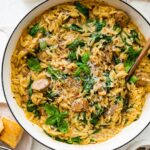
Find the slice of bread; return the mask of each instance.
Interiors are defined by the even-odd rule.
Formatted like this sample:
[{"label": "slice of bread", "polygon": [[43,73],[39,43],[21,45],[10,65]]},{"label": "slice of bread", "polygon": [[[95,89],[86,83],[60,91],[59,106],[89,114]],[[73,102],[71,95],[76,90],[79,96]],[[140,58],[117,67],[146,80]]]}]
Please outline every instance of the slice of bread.
[{"label": "slice of bread", "polygon": [[8,118],[3,117],[2,120],[4,127],[4,128],[0,135],[0,141],[1,141],[8,145],[12,148],[15,148],[19,142],[21,138],[23,133],[23,129],[14,121],[13,121]]}]

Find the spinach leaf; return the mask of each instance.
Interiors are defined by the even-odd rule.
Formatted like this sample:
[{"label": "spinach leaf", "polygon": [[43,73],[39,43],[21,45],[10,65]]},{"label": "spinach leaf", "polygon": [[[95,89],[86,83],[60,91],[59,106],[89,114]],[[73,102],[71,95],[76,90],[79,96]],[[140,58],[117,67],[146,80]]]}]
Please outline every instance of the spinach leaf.
[{"label": "spinach leaf", "polygon": [[138,34],[135,30],[131,30],[130,33],[130,39],[135,43],[139,43],[139,38]]},{"label": "spinach leaf", "polygon": [[59,112],[58,108],[57,107],[53,105],[47,105],[49,104],[45,105],[44,110],[45,108],[46,113],[50,116],[58,116]]},{"label": "spinach leaf", "polygon": [[123,99],[120,95],[118,96],[117,96],[114,103],[117,104]]},{"label": "spinach leaf", "polygon": [[41,72],[41,68],[39,60],[36,58],[32,57],[28,59],[27,62],[28,67],[33,71],[39,72],[40,70]]},{"label": "spinach leaf", "polygon": [[89,18],[89,9],[85,6],[78,2],[76,2],[75,5],[76,5],[76,9],[81,13],[87,18]]},{"label": "spinach leaf", "polygon": [[29,112],[33,112],[37,107],[30,99],[27,101],[27,111]]},{"label": "spinach leaf", "polygon": [[64,120],[62,120],[58,126],[58,130],[63,133],[67,133],[68,131],[68,123]]},{"label": "spinach leaf", "polygon": [[106,26],[106,21],[104,20],[100,22],[99,20],[96,20],[95,25],[96,29],[94,30],[97,32],[102,30],[102,28]]},{"label": "spinach leaf", "polygon": [[32,27],[29,29],[29,33],[31,36],[35,36],[39,30],[40,28],[38,23],[36,24]]},{"label": "spinach leaf", "polygon": [[113,54],[113,61],[116,65],[122,62],[121,61],[119,58],[117,58],[119,57]]},{"label": "spinach leaf", "polygon": [[79,75],[80,77],[81,73],[85,75],[89,75],[90,73],[90,69],[88,65],[83,63],[77,62],[77,65],[78,67],[74,74],[77,78]]},{"label": "spinach leaf", "polygon": [[85,75],[89,75],[90,73],[90,69],[87,63],[88,62],[90,58],[90,54],[88,53],[84,53],[81,58],[81,62],[78,62],[76,63],[78,67],[74,74],[76,76],[80,76],[81,74],[81,73]]},{"label": "spinach leaf", "polygon": [[43,27],[40,28],[39,23],[37,23],[32,27],[30,28],[28,33],[32,36],[34,36],[39,32],[41,32],[44,36],[46,33],[46,29]]},{"label": "spinach leaf", "polygon": [[29,112],[33,112],[35,116],[36,117],[40,118],[41,115],[38,109],[38,106],[35,105],[30,98],[31,98],[33,91],[31,86],[32,86],[33,81],[30,79],[30,82],[28,88],[29,99],[26,104],[27,110]]},{"label": "spinach leaf", "polygon": [[109,76],[109,73],[107,72],[105,73],[104,74],[104,75],[106,79],[105,81],[107,90],[110,90],[112,81],[111,80]]},{"label": "spinach leaf", "polygon": [[112,36],[104,35],[103,34],[103,39],[104,39],[106,43],[111,43],[112,41]]},{"label": "spinach leaf", "polygon": [[39,32],[40,32],[44,35],[48,34],[47,33],[46,29],[43,27],[42,26],[39,30]]},{"label": "spinach leaf", "polygon": [[68,58],[72,61],[77,60],[76,51],[71,50],[69,53]]},{"label": "spinach leaf", "polygon": [[91,116],[90,124],[91,122],[91,124],[96,125],[99,121],[99,117],[101,116],[104,111],[104,109],[103,108],[98,106],[99,105],[95,105],[95,107],[96,113],[92,113]]},{"label": "spinach leaf", "polygon": [[100,129],[96,129],[92,134],[96,134],[96,133],[100,132]]},{"label": "spinach leaf", "polygon": [[102,35],[97,33],[93,33],[91,36],[91,38],[94,42],[95,43],[99,42],[103,37]]},{"label": "spinach leaf", "polygon": [[119,24],[114,24],[113,29],[113,30],[117,32],[117,35],[121,33],[122,29],[120,25]]},{"label": "spinach leaf", "polygon": [[68,45],[67,44],[67,48],[69,48],[71,50],[76,51],[76,49],[80,46],[81,47],[85,46],[85,45],[84,41],[83,41],[79,39],[75,39],[73,42]]},{"label": "spinach leaf", "polygon": [[63,133],[67,133],[68,131],[68,123],[63,119],[66,118],[68,116],[68,112],[60,112],[58,108],[56,106],[52,105],[45,105],[45,106],[44,108],[49,117],[47,119],[45,123],[45,124],[50,125],[52,125],[56,127],[59,131]]},{"label": "spinach leaf", "polygon": [[137,51],[134,50],[133,47],[129,47],[128,50],[128,56],[131,58],[137,58],[139,55],[142,49],[140,49]]},{"label": "spinach leaf", "polygon": [[76,31],[82,33],[84,32],[82,28],[79,26],[75,24],[73,24],[68,27],[67,28],[71,30]]},{"label": "spinach leaf", "polygon": [[66,79],[67,76],[65,76],[67,75],[62,73],[58,70],[53,69],[51,66],[48,66],[47,71],[51,76],[53,78],[51,79],[58,80]]},{"label": "spinach leaf", "polygon": [[90,91],[93,87],[95,83],[95,81],[92,77],[88,77],[84,79],[83,80],[83,90],[86,95],[90,94]]},{"label": "spinach leaf", "polygon": [[57,122],[57,118],[54,116],[49,117],[46,121],[45,124],[50,125],[55,125]]},{"label": "spinach leaf", "polygon": [[73,143],[77,143],[80,144],[82,140],[79,136],[77,137],[71,138],[71,140]]},{"label": "spinach leaf", "polygon": [[32,88],[33,87],[31,87],[33,82],[30,78],[30,80],[28,88],[28,93],[30,98],[32,94],[33,93]]},{"label": "spinach leaf", "polygon": [[96,43],[103,39],[103,41],[104,39],[106,44],[113,42],[112,41],[112,36],[104,35],[96,33],[92,33],[94,34],[91,34],[91,38],[94,42],[95,43]]},{"label": "spinach leaf", "polygon": [[69,140],[58,138],[60,137],[55,137],[55,140],[66,143],[71,144],[73,143],[69,143],[71,142]]},{"label": "spinach leaf", "polygon": [[136,59],[139,55],[141,51],[141,49],[137,51],[134,50],[133,47],[129,47],[128,50],[128,57],[124,64],[125,67],[125,71],[128,72],[131,68],[136,60]]},{"label": "spinach leaf", "polygon": [[124,64],[125,70],[126,72],[130,72],[129,71],[133,65],[135,61],[136,60],[131,59],[127,59]]},{"label": "spinach leaf", "polygon": [[84,53],[81,58],[82,63],[87,63],[88,62],[90,58],[90,54],[88,53]]},{"label": "spinach leaf", "polygon": [[51,91],[47,91],[47,96],[45,97],[47,97],[49,101],[53,102],[59,95],[58,93]]},{"label": "spinach leaf", "polygon": [[41,115],[39,111],[37,106],[33,103],[31,99],[29,99],[26,104],[27,110],[29,112],[33,112],[35,116],[36,117],[40,118]]},{"label": "spinach leaf", "polygon": [[137,76],[133,75],[129,80],[129,83],[133,83],[133,84],[137,82],[139,79]]}]

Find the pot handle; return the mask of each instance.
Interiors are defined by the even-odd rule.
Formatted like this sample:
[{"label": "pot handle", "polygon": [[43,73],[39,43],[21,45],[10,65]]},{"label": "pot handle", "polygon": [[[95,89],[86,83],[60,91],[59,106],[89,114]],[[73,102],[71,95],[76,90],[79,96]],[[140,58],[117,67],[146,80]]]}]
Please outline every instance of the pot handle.
[{"label": "pot handle", "polygon": [[[5,48],[8,40],[14,28],[14,26],[0,26],[0,42],[1,40],[0,45],[0,74],[2,71],[2,61]],[[0,79],[0,102],[6,102],[3,94],[2,85],[2,79]]]}]

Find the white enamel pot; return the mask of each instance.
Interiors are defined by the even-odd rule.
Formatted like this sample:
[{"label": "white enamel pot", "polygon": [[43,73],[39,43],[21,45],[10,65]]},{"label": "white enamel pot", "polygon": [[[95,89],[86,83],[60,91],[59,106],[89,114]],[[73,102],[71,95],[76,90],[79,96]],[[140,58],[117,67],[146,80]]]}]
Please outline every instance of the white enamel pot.
[{"label": "white enamel pot", "polygon": [[[51,149],[60,150],[109,150],[116,149],[126,144],[133,139],[145,129],[148,125],[150,121],[150,95],[148,96],[145,104],[143,110],[142,114],[138,121],[137,121],[133,123],[129,126],[125,128],[117,135],[105,142],[95,144],[87,145],[71,145],[53,140],[43,132],[43,130],[36,125],[32,124],[31,122],[27,120],[22,109],[18,106],[15,100],[11,91],[11,73],[10,62],[11,56],[18,40],[23,30],[35,17],[39,15],[46,10],[51,7],[68,1],[73,1],[71,0],[47,0],[37,6],[26,15],[19,23],[14,30],[7,44],[4,54],[2,64],[2,72],[1,77],[2,81],[2,85],[5,98],[14,116],[20,125],[35,139],[42,144],[46,146]],[[132,19],[138,26],[141,31],[145,37],[146,38],[150,37],[150,25],[146,19],[136,10],[124,2],[119,0],[102,0],[105,2],[115,7],[123,10],[129,14],[129,15]]]}]

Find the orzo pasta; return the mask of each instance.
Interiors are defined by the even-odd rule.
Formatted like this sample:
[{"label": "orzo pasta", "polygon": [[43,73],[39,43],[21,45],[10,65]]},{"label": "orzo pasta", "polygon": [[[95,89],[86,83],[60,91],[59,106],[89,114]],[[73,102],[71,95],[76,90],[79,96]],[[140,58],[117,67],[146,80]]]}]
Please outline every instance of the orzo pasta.
[{"label": "orzo pasta", "polygon": [[148,86],[150,82],[150,53],[144,58],[132,77],[126,83],[126,76],[140,53],[145,43],[145,39],[126,13],[111,6],[101,4],[95,0],[67,3],[56,6],[48,10],[38,17],[24,30],[13,53],[11,61],[11,71],[12,91],[17,102],[26,114],[27,118],[42,128],[49,135],[54,139],[72,144],[85,144],[101,142],[106,140],[118,133],[126,126],[137,120],[140,116],[145,100],[145,96],[150,90]]}]

